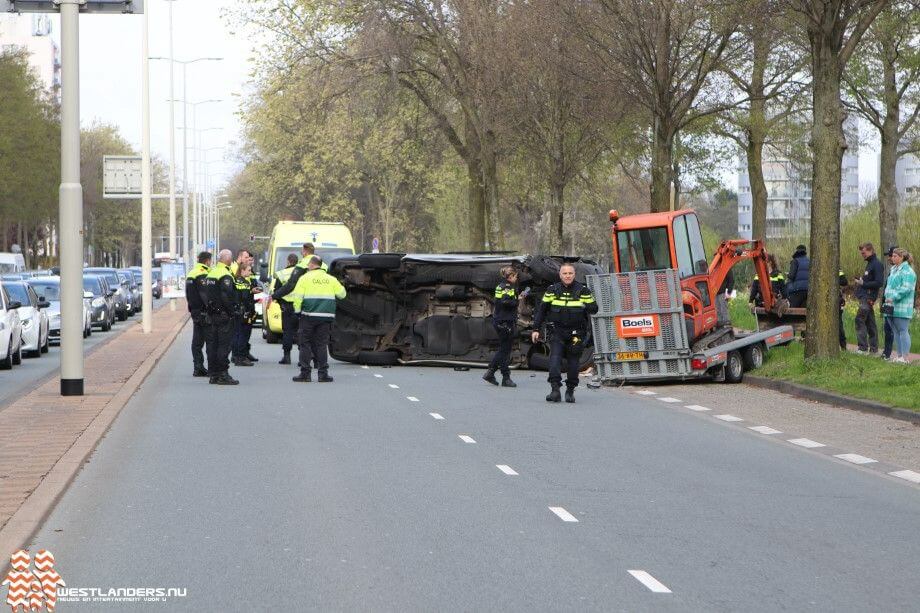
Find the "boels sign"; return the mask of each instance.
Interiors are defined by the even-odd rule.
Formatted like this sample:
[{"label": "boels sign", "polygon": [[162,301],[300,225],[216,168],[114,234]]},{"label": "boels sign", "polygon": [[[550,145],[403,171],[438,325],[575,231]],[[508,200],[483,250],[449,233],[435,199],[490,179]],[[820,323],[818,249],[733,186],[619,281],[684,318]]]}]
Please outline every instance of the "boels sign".
[{"label": "boels sign", "polygon": [[658,336],[660,329],[659,317],[656,313],[646,315],[622,316],[616,317],[618,337],[623,338]]}]

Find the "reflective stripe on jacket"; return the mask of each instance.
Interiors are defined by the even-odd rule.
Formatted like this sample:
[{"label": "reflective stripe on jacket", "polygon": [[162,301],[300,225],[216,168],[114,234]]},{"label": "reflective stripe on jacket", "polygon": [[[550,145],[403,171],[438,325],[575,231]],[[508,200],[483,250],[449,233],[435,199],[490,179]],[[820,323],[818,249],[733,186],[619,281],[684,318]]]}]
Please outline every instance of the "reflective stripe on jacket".
[{"label": "reflective stripe on jacket", "polygon": [[307,272],[300,277],[292,293],[295,311],[307,316],[318,317],[335,318],[336,299],[344,299],[346,295],[346,290],[337,279],[321,269],[315,269]]}]

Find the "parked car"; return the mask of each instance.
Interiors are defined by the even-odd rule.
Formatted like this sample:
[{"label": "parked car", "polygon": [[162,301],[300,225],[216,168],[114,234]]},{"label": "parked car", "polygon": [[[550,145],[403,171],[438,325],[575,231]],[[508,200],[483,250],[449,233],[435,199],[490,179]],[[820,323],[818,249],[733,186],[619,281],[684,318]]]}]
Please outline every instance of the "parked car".
[{"label": "parked car", "polygon": [[132,313],[139,313],[142,309],[142,300],[141,285],[137,282],[131,269],[120,269],[117,271],[124,285],[125,283],[129,289],[131,295]]},{"label": "parked car", "polygon": [[103,331],[110,331],[116,318],[115,309],[114,291],[109,288],[104,277],[99,275],[88,274],[83,276],[83,290],[91,294],[90,303],[90,316],[91,326],[97,326]]},{"label": "parked car", "polygon": [[[160,278],[160,268],[152,268],[152,296],[154,299],[158,299],[162,297],[162,284]],[[142,290],[142,267],[138,266],[133,266],[129,268],[133,273],[135,281],[141,292]]]},{"label": "parked car", "polygon": [[152,289],[153,298],[159,299],[162,298],[162,286],[161,269],[158,267],[152,269],[152,275],[153,291]]},{"label": "parked car", "polygon": [[[500,279],[499,270],[505,266],[515,266],[519,271],[519,285],[532,291],[519,307],[519,336],[514,341],[511,364],[542,370],[548,369],[548,348],[541,342],[531,343],[530,332],[535,308],[547,288],[557,281],[560,264],[565,261],[575,264],[577,280],[583,282],[586,275],[604,273],[602,268],[589,260],[544,256],[417,254],[363,254],[336,259],[330,267],[330,273],[342,281],[348,292],[346,299],[338,303],[331,338],[331,354],[335,359],[366,364],[427,364],[486,365],[497,347],[498,338],[492,324],[494,290]],[[583,357],[585,367],[593,360],[593,342],[589,333]]]},{"label": "parked car", "polygon": [[4,287],[0,285],[0,370],[10,370],[14,364],[21,364],[22,358],[22,329],[18,311],[20,304],[16,301],[12,300]]},{"label": "parked car", "polygon": [[2,285],[12,300],[21,304],[18,310],[22,331],[22,350],[27,357],[39,357],[49,349],[49,318],[45,310],[50,304],[45,300],[41,300],[30,284],[24,281],[4,281]]},{"label": "parked car", "polygon": [[[61,327],[60,298],[60,277],[50,277],[34,278],[28,281],[40,298],[44,297],[46,301],[50,303],[47,309],[49,320],[49,337],[52,343],[57,345],[60,341]],[[91,332],[91,318],[88,306],[87,296],[89,292],[84,291],[82,305],[83,337],[88,337],[88,327]]]},{"label": "parked car", "polygon": [[115,290],[115,304],[116,316],[119,321],[123,321],[127,319],[131,312],[131,299],[130,290],[124,287],[116,269],[103,267],[84,268],[84,274],[94,274],[104,276],[110,288]]}]

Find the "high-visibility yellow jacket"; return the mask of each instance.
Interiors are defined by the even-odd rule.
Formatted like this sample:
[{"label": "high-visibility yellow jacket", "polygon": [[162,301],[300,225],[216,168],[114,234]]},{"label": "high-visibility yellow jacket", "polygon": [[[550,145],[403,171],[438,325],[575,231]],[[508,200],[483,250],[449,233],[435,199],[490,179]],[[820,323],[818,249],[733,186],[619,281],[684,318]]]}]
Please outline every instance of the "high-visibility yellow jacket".
[{"label": "high-visibility yellow jacket", "polygon": [[335,318],[336,299],[340,300],[346,298],[346,290],[337,279],[321,269],[314,269],[307,272],[300,277],[292,293],[294,300],[294,308],[296,312],[312,317]]},{"label": "high-visibility yellow jacket", "polygon": [[[272,291],[279,289],[285,285],[290,278],[296,266],[290,266],[275,272],[274,279],[272,285]],[[279,298],[287,302],[293,303],[294,301],[292,294],[288,294]]]}]

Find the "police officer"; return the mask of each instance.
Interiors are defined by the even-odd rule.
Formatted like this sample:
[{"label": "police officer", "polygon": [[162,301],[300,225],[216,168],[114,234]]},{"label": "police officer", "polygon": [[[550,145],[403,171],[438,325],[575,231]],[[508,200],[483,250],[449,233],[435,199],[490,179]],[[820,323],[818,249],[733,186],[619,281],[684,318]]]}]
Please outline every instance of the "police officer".
[{"label": "police officer", "polygon": [[[282,342],[283,356],[278,364],[291,364],[290,355],[292,349],[294,337],[298,326],[298,316],[294,309],[293,296],[289,293],[281,298],[278,303],[281,310],[282,330]],[[287,267],[275,273],[271,286],[273,291],[282,288],[291,276],[298,262],[297,254],[291,253],[287,259]]]},{"label": "police officer", "polygon": [[193,377],[203,377],[209,375],[205,366],[203,349],[210,325],[206,309],[206,280],[211,264],[212,256],[210,252],[205,251],[198,254],[196,266],[186,275],[185,291],[188,308],[193,324],[193,333],[191,346],[194,368]]},{"label": "police officer", "polygon": [[[501,387],[518,387],[511,379],[509,364],[516,327],[519,299],[516,286],[518,278],[517,271],[510,265],[499,270],[503,280],[496,288],[494,297],[493,324],[499,339],[499,347],[493,357],[483,378],[487,382],[494,385],[500,385],[494,376],[497,369],[501,371],[502,375]],[[529,290],[525,290],[520,297],[525,297]]]},{"label": "police officer", "polygon": [[[308,270],[308,264],[310,260],[315,254],[315,248],[313,244],[308,242],[302,245],[302,257],[295,267],[287,281],[280,287],[275,287],[272,295],[272,299],[277,301],[293,292],[294,288],[302,275],[306,274]],[[322,270],[327,270],[326,264],[321,265]]]},{"label": "police officer", "polygon": [[578,384],[579,366],[589,322],[590,315],[597,312],[598,308],[593,296],[585,286],[575,280],[575,267],[570,263],[563,263],[559,270],[560,281],[549,287],[543,297],[535,316],[532,337],[534,344],[538,341],[542,324],[547,322],[547,337],[550,344],[550,360],[548,380],[551,386],[551,392],[545,399],[550,402],[560,402],[561,372],[564,364],[567,375],[565,401],[569,403],[575,403],[574,391]]},{"label": "police officer", "polygon": [[[786,277],[779,269],[774,255],[770,254],[767,257],[767,266],[771,288],[773,294],[775,299],[783,297],[786,292]],[[755,274],[749,292],[749,302],[757,306],[763,306],[763,298],[759,281],[759,276]]]},{"label": "police officer", "polygon": [[237,291],[230,268],[232,260],[232,251],[225,249],[219,252],[217,265],[212,268],[207,275],[208,311],[211,321],[210,333],[208,341],[208,372],[211,384],[226,385],[238,385],[238,381],[229,375],[229,356],[234,330],[234,316],[240,311]]},{"label": "police officer", "polygon": [[322,270],[322,260],[317,256],[311,256],[307,264],[307,272],[301,275],[293,291],[295,310],[300,314],[299,331],[299,358],[300,374],[292,379],[296,382],[311,382],[311,359],[318,372],[318,382],[332,382],[333,378],[328,375],[328,347],[331,325],[335,317],[336,301],[346,298],[346,290],[337,279]]},{"label": "police officer", "polygon": [[253,291],[257,292],[258,288],[254,283],[254,278],[251,273],[251,266],[246,262],[242,262],[234,279],[234,282],[240,307],[239,313],[235,318],[235,325],[234,338],[232,346],[233,364],[239,366],[253,366],[255,361],[251,359],[250,346],[249,342],[251,335],[253,322],[255,321],[255,304]]}]

